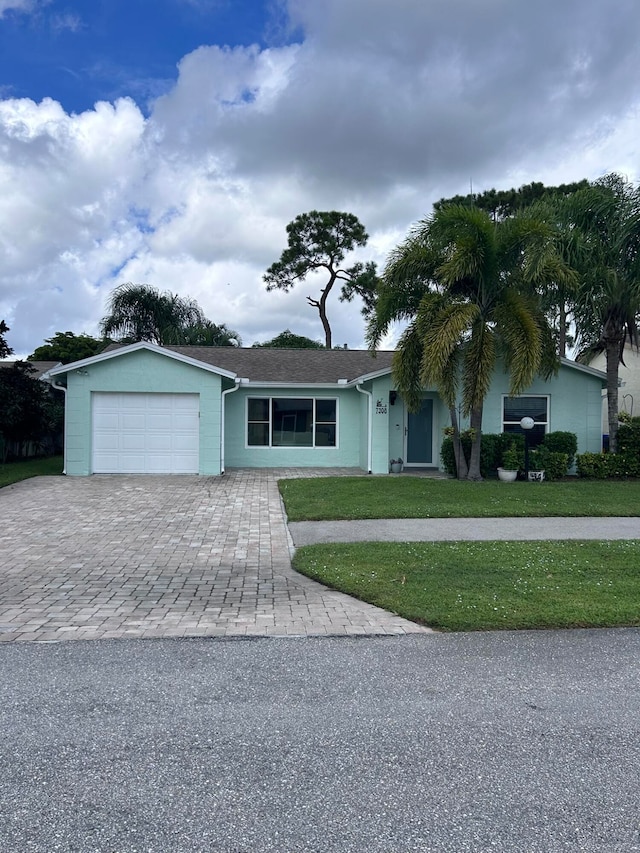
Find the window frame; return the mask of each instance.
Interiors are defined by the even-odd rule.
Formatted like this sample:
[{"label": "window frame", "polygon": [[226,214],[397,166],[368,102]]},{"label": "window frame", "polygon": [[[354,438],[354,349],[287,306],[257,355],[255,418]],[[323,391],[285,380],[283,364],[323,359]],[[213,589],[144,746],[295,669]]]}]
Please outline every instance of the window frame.
[{"label": "window frame", "polygon": [[[520,420],[505,420],[505,402],[508,400],[533,399],[533,398],[545,400],[546,414],[546,420],[543,421],[534,419],[534,425],[532,432],[537,427],[543,426],[545,437],[549,431],[550,415],[550,394],[545,394],[530,393],[528,394],[522,394],[514,396],[507,394],[502,394],[501,411],[501,433],[512,432],[518,432],[523,435],[525,432],[520,425]],[[519,428],[516,430],[512,429],[506,430],[507,425]]]},{"label": "window frame", "polygon": [[[339,396],[301,395],[264,395],[252,394],[246,397],[245,410],[245,449],[310,451],[321,450],[333,451],[339,449]],[[276,400],[297,401],[310,401],[312,417],[312,443],[304,445],[288,444],[273,444],[274,404]],[[268,402],[268,421],[249,420],[249,409],[251,400],[263,400]],[[268,424],[268,444],[249,444],[249,434],[250,424]],[[329,401],[335,404],[335,421],[317,420],[317,401]],[[331,445],[317,444],[317,427],[330,424],[335,430],[335,444]]]}]

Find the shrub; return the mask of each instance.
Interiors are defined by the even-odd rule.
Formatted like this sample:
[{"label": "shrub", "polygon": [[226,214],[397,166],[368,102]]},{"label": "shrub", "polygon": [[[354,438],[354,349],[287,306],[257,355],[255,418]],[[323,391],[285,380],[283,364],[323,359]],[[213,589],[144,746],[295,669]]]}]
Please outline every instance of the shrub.
[{"label": "shrub", "polygon": [[507,470],[518,470],[523,467],[524,461],[524,455],[517,447],[515,442],[512,442],[508,449],[503,452],[502,457],[502,467]]},{"label": "shrub", "polygon": [[546,479],[551,480],[560,479],[566,475],[568,468],[568,455],[564,453],[550,451],[543,443],[539,448],[530,453],[530,470],[544,470]]},{"label": "shrub", "polygon": [[595,479],[606,479],[608,476],[607,455],[600,453],[595,453],[588,452],[577,455],[576,460],[577,473],[579,477]]},{"label": "shrub", "polygon": [[[495,476],[496,469],[502,465],[504,452],[514,443],[518,450],[524,450],[524,436],[518,433],[483,434],[481,444],[480,470],[483,477]],[[444,469],[452,477],[456,477],[455,459],[453,447],[453,439],[447,435],[443,440],[441,448],[441,458]],[[462,450],[469,461],[472,441],[470,433],[465,431],[461,433]]]},{"label": "shrub", "polygon": [[563,476],[567,471],[573,467],[577,450],[577,437],[574,433],[566,431],[554,431],[545,435],[541,445],[547,451],[554,453],[566,454],[567,458],[567,465],[565,470],[561,476]]},{"label": "shrub", "polygon": [[578,475],[585,478],[604,479],[612,477],[623,478],[640,476],[640,459],[637,454],[628,453],[587,453],[578,455],[576,460]]},{"label": "shrub", "polygon": [[621,423],[618,429],[617,442],[618,454],[630,454],[640,458],[640,418],[630,418],[625,422]]}]

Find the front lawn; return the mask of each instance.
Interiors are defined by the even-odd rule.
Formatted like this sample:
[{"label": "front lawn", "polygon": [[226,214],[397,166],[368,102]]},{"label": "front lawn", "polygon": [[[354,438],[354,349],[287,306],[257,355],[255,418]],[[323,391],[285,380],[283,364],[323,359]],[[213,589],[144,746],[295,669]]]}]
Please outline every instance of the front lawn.
[{"label": "front lawn", "polygon": [[36,476],[49,475],[61,475],[63,467],[63,456],[53,457],[27,460],[0,464],[0,488],[16,482]]},{"label": "front lawn", "polygon": [[620,541],[401,543],[361,543],[305,546],[297,550],[293,564],[298,571],[325,584],[414,621],[440,630],[455,631],[505,629],[640,626],[640,541]]},{"label": "front lawn", "polygon": [[492,480],[479,483],[406,476],[398,477],[359,477],[304,478],[279,481],[289,521],[392,518],[465,517],[640,516],[640,481],[589,481],[580,479],[538,483],[519,482],[508,484]]}]

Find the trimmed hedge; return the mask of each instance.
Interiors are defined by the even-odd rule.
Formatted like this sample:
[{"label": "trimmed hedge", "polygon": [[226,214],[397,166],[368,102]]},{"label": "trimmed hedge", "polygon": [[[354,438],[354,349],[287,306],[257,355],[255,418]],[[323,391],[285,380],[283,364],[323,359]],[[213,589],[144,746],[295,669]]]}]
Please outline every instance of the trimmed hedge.
[{"label": "trimmed hedge", "polygon": [[640,417],[631,418],[627,415],[621,414],[621,422],[618,429],[618,453],[586,453],[578,456],[576,462],[578,475],[585,478],[598,479],[618,478],[622,479],[640,477]]},{"label": "trimmed hedge", "polygon": [[[563,477],[573,465],[577,448],[577,437],[572,432],[556,431],[547,434],[539,447],[530,451],[530,470],[545,470],[545,478],[551,480]],[[514,445],[519,452],[523,453],[525,441],[523,433],[513,433],[491,434],[482,434],[480,469],[482,477],[494,476],[497,468],[501,466],[504,452]],[[441,450],[441,460],[446,471],[451,477],[456,477],[455,461],[452,438],[448,436],[443,439]],[[464,431],[461,435],[462,448],[468,461],[470,456],[471,444],[471,435]]]},{"label": "trimmed hedge", "polygon": [[578,455],[576,461],[578,476],[585,478],[597,479],[640,477],[640,455],[636,453],[626,452],[624,453],[587,453]]}]

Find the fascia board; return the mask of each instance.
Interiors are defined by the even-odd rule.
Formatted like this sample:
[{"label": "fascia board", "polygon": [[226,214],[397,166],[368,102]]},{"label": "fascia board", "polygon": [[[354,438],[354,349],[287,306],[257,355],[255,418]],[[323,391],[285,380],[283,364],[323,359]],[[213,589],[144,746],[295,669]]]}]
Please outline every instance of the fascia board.
[{"label": "fascia board", "polygon": [[364,382],[371,381],[384,376],[390,375],[392,370],[390,367],[366,374],[349,381],[348,386],[353,387]]},{"label": "fascia board", "polygon": [[606,383],[606,372],[597,369],[571,360],[563,357],[560,358],[561,365],[578,371],[597,378]]},{"label": "fascia board", "polygon": [[349,387],[349,384],[331,383],[293,383],[258,381],[250,380],[241,384],[241,388],[256,388],[277,389],[290,390],[313,389],[324,389],[337,390]]},{"label": "fascia board", "polygon": [[54,368],[48,372],[47,376],[54,376],[64,374],[131,353],[141,350],[149,351],[224,377],[235,380],[237,374],[178,353],[148,342],[138,342],[114,350]]}]

